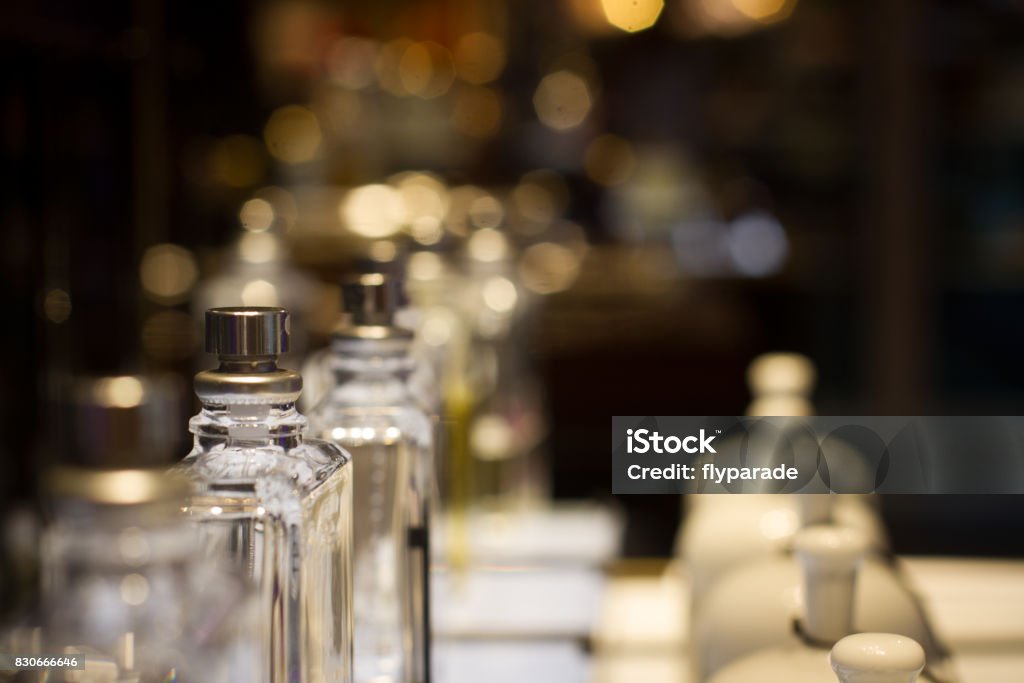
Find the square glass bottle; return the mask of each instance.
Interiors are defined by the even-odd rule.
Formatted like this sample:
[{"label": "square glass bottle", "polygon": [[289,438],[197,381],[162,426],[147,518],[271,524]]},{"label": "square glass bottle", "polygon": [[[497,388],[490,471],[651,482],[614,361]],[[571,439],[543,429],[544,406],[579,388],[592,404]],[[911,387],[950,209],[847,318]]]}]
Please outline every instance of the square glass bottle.
[{"label": "square glass bottle", "polygon": [[306,419],[294,407],[303,385],[299,373],[277,367],[277,356],[288,349],[288,313],[278,308],[244,307],[211,309],[206,315],[206,349],[218,355],[219,367],[197,374],[194,388],[203,408],[190,422],[195,447],[180,466],[191,474],[197,486],[188,510],[199,523],[206,552],[230,558],[257,582],[261,605],[260,623],[271,683],[346,683],[351,680],[352,655],[351,562],[351,468],[348,454],[333,444],[305,439]]}]

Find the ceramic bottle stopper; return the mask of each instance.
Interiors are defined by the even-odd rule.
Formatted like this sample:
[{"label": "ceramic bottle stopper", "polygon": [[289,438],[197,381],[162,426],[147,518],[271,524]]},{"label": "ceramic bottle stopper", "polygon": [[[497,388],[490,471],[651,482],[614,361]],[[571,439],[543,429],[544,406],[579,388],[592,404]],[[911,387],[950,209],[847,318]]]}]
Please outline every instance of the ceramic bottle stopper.
[{"label": "ceramic bottle stopper", "polygon": [[765,353],[755,358],[748,367],[747,380],[753,400],[747,409],[747,415],[778,416],[808,416],[814,414],[814,409],[809,399],[816,383],[817,372],[813,362],[801,354],[785,352]]},{"label": "ceramic bottle stopper", "polygon": [[850,528],[831,526],[815,526],[799,531],[795,537],[794,552],[804,576],[805,609],[800,621],[801,630],[805,636],[817,643],[833,643],[852,632],[854,593],[858,569],[867,551],[868,544],[864,533]]},{"label": "ceramic bottle stopper", "polygon": [[911,638],[902,635],[883,633],[862,633],[845,637],[835,644],[829,658],[833,670],[841,683],[914,683],[925,666],[925,654],[921,645]]}]

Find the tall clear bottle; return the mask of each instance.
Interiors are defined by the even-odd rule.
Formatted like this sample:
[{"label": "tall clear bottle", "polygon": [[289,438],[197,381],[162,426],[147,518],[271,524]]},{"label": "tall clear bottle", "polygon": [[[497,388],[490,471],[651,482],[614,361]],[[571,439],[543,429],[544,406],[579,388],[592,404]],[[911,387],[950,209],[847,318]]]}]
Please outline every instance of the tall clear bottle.
[{"label": "tall clear bottle", "polygon": [[257,639],[250,623],[254,607],[248,587],[237,575],[196,554],[197,531],[180,513],[188,491],[188,482],[161,469],[97,470],[63,467],[49,471],[46,484],[53,520],[42,537],[42,621],[38,641],[43,655],[82,653],[85,671],[76,673],[82,678],[39,679],[160,683],[170,680],[193,683],[243,683],[264,680]]},{"label": "tall clear bottle", "polygon": [[369,274],[342,286],[347,320],[332,338],[331,363],[337,384],[309,414],[314,434],[339,444],[352,454],[354,473],[354,553],[355,679],[358,683],[421,683],[429,679],[429,527],[433,442],[432,423],[410,391],[407,380],[415,365],[410,355],[413,333],[393,324],[398,297],[397,283],[381,274]]},{"label": "tall clear bottle", "polygon": [[67,463],[45,471],[43,495],[48,521],[40,539],[41,597],[38,607],[0,640],[0,652],[16,652],[28,655],[80,655],[84,670],[21,672],[15,681],[110,681],[140,683],[162,683],[169,680],[194,683],[250,683],[263,680],[257,646],[251,630],[253,598],[246,580],[197,554],[197,529],[180,513],[189,493],[188,480],[168,474],[166,466],[172,443],[166,428],[174,421],[173,398],[148,377],[121,376],[79,381],[70,394],[71,439],[60,459]]},{"label": "tall clear bottle", "polygon": [[199,522],[206,552],[228,556],[258,583],[261,606],[260,625],[271,683],[333,683],[351,681],[352,652],[351,567],[351,470],[348,454],[333,444],[304,439],[306,420],[294,407],[303,385],[299,373],[277,367],[277,356],[288,349],[288,313],[280,308],[243,307],[212,309],[206,313],[206,349],[218,355],[219,367],[198,373],[194,387],[203,410],[189,421],[195,447],[181,465],[196,479],[196,491],[188,510]]}]

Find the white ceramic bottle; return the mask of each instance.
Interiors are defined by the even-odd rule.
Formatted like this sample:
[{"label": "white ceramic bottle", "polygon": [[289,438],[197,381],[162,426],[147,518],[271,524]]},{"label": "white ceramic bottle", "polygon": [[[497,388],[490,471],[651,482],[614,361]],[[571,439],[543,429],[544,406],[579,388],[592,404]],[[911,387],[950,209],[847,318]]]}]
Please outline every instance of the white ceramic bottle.
[{"label": "white ceramic bottle", "polygon": [[[703,488],[704,494],[684,496],[684,522],[677,537],[676,552],[687,568],[694,606],[715,581],[727,575],[732,568],[788,551],[798,529],[814,524],[833,523],[865,531],[872,550],[883,552],[888,548],[887,536],[878,514],[866,496],[815,494],[808,495],[732,494],[720,486],[716,494],[710,485]],[[752,361],[746,374],[753,399],[746,412],[751,416],[790,416],[797,418],[814,414],[810,398],[818,374],[811,360],[801,354],[777,352],[760,355]],[[800,440],[799,419],[793,419],[794,436],[783,429],[754,430],[747,452],[774,453],[782,440]],[[818,449],[816,441],[809,446]]]},{"label": "white ceramic bottle", "polygon": [[886,563],[869,553],[865,536],[854,529],[823,525],[799,531],[794,542],[795,556],[773,558],[736,570],[715,585],[696,608],[693,635],[695,672],[700,681],[716,675],[734,663],[763,649],[805,647],[807,633],[817,642],[829,645],[852,631],[901,633],[921,643],[927,653],[933,679],[948,681],[946,654],[935,639],[915,598]]},{"label": "white ceramic bottle", "polygon": [[[834,680],[830,663],[830,648],[836,671],[843,671],[843,680],[855,683],[908,683],[907,675],[917,676],[924,666],[924,653],[920,645],[908,638],[886,634],[863,634],[852,642],[848,640],[854,621],[854,597],[858,581],[858,568],[864,557],[867,546],[863,535],[853,530],[827,526],[819,526],[802,531],[796,539],[795,550],[803,575],[804,603],[799,617],[791,623],[791,633],[786,643],[750,654],[728,665],[710,679],[712,683],[822,683]],[[736,631],[743,631],[743,621],[734,625]],[[892,678],[898,672],[903,678]],[[870,653],[873,642],[876,651]]]},{"label": "white ceramic bottle", "polygon": [[840,683],[927,683],[932,680],[926,676],[919,677],[926,660],[923,648],[912,639],[897,634],[879,633],[861,633],[842,638],[830,651],[824,648],[813,647],[763,651],[742,660],[713,679],[713,683],[833,683],[837,678]]}]

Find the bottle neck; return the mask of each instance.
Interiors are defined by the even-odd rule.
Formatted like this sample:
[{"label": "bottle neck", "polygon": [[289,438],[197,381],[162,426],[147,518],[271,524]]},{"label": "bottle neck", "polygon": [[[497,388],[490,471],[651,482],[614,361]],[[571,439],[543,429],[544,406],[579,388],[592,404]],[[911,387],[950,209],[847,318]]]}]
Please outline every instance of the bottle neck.
[{"label": "bottle neck", "polygon": [[404,339],[369,340],[337,339],[332,343],[329,365],[336,381],[335,395],[343,398],[351,393],[358,395],[359,400],[375,404],[400,402],[411,399],[407,382],[415,367],[415,362],[410,353],[411,340]]},{"label": "bottle neck", "polygon": [[222,446],[253,448],[277,446],[287,450],[301,445],[306,426],[306,419],[298,413],[295,406],[302,389],[302,380],[299,373],[278,367],[275,356],[242,358],[220,356],[218,368],[198,373],[195,379],[195,390],[202,403],[202,411],[190,420],[190,430],[195,436],[196,450],[201,452]]},{"label": "bottle neck", "polygon": [[190,430],[195,436],[196,450],[207,451],[219,446],[247,448],[278,447],[288,451],[302,444],[307,425],[307,419],[297,411],[294,401],[275,403],[256,403],[213,401],[203,400],[201,412],[190,420]]}]

